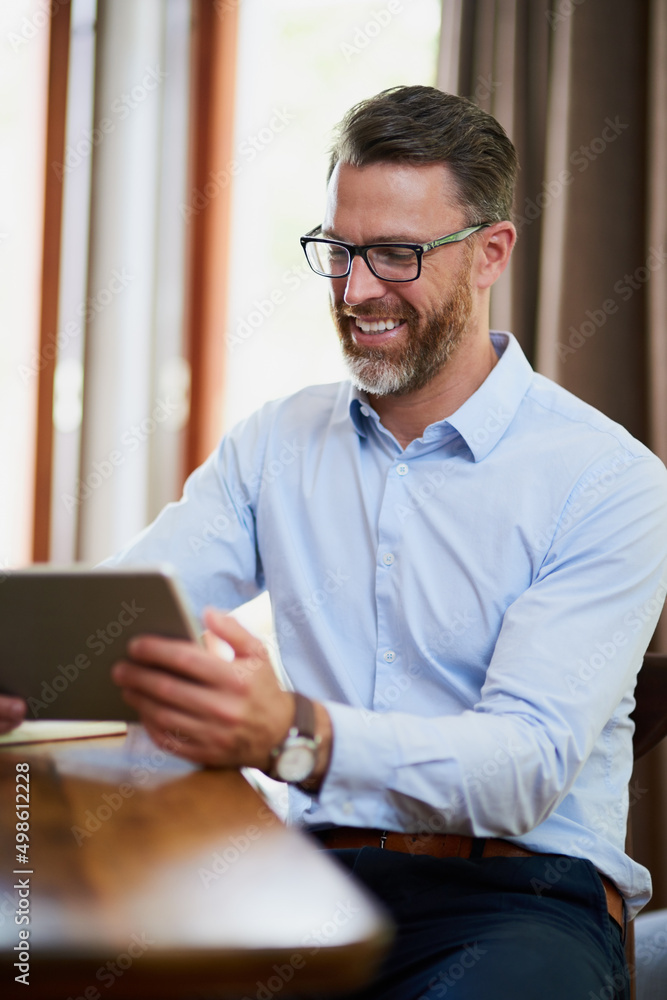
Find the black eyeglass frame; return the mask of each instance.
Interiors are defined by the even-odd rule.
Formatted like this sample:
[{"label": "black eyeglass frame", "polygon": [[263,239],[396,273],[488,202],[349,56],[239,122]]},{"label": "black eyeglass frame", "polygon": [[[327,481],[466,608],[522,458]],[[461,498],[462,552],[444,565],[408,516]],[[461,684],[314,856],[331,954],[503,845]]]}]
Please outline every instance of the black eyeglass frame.
[{"label": "black eyeglass frame", "polygon": [[[422,260],[424,253],[444,245],[460,242],[481,229],[494,225],[491,221],[464,228],[464,229],[424,244],[384,242],[361,245],[356,245],[337,240],[315,237],[316,233],[321,232],[321,223],[299,239],[304,251],[307,261],[313,272],[321,276],[338,279],[347,277],[350,273],[353,260],[355,256],[361,256],[372,273],[380,280],[400,283],[404,283],[417,280],[421,273]],[[413,277],[404,279],[383,277],[376,271],[368,257],[368,252],[372,249],[386,247],[412,250],[417,258],[417,274]],[[316,269],[308,256],[307,247],[309,243],[320,243],[342,247],[348,251],[349,259],[347,270],[342,274],[330,275]]]}]

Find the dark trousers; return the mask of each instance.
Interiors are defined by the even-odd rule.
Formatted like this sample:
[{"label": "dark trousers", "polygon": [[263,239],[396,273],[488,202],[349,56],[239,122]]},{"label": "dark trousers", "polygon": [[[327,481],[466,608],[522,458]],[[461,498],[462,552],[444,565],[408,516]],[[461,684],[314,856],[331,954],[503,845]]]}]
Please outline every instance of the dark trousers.
[{"label": "dark trousers", "polygon": [[437,859],[426,856],[416,856],[371,848],[332,851],[386,907],[398,928],[394,945],[372,986],[346,997],[350,1000],[609,1000],[629,1000],[629,981],[620,927],[609,917],[602,883],[590,861],[550,855],[522,858]]}]

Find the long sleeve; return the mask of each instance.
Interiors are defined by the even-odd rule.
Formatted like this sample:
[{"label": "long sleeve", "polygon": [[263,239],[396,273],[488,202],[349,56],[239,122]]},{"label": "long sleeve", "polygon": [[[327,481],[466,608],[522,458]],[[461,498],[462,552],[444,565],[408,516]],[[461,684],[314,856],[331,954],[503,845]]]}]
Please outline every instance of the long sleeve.
[{"label": "long sleeve", "polygon": [[[626,756],[620,772],[603,776],[608,789],[623,798],[633,762],[627,753],[633,690],[640,663],[664,601],[667,583],[667,476],[659,464],[640,458],[578,485],[569,499],[543,564],[533,583],[508,606],[477,703],[460,714],[428,718],[396,712],[379,714],[328,703],[336,731],[332,767],[319,799],[332,822],[398,829],[414,823],[474,835],[517,836],[530,833],[562,803],[578,780],[589,809],[599,806],[601,818],[609,803],[596,803],[596,782],[605,765],[594,749],[600,739]],[[577,809],[574,796],[567,808]]]}]

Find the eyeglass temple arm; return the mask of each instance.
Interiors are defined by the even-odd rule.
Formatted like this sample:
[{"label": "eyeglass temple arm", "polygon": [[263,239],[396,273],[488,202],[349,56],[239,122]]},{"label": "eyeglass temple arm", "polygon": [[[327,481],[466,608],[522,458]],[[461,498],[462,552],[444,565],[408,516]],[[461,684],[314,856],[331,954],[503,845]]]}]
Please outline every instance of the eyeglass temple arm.
[{"label": "eyeglass temple arm", "polygon": [[477,231],[492,225],[492,223],[485,223],[469,227],[438,240],[433,241],[422,246],[424,252],[447,244],[461,241]]}]

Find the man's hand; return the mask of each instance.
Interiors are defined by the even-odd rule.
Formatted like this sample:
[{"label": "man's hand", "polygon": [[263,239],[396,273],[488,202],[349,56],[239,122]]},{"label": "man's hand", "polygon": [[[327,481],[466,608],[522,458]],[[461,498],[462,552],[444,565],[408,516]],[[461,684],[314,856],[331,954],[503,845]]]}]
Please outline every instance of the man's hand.
[{"label": "man's hand", "polygon": [[15,728],[23,722],[26,711],[26,703],[20,699],[7,696],[0,696],[0,734],[8,732]]},{"label": "man's hand", "polygon": [[[235,767],[248,766],[269,770],[271,750],[284,740],[294,718],[294,697],[280,688],[265,647],[233,618],[208,608],[203,618],[207,628],[230,645],[236,657],[230,662],[222,659],[210,649],[203,649],[195,643],[152,636],[142,636],[131,641],[127,649],[132,661],[122,661],[113,666],[113,680],[122,687],[125,700],[137,710],[146,729],[156,744],[173,747],[174,733],[181,734],[178,753],[194,761],[211,766]],[[328,715],[322,706],[316,706],[317,718]]]}]

